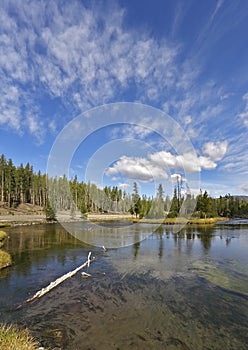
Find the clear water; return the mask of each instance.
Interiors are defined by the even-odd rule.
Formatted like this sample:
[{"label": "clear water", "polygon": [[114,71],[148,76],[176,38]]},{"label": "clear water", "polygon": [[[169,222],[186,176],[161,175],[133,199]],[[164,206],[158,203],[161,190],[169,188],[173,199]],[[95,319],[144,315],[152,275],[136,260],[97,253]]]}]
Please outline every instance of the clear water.
[{"label": "clear water", "polygon": [[[17,227],[6,230],[9,236],[8,241],[4,248],[11,253],[15,264],[10,268],[0,271],[0,322],[13,322],[21,326],[27,326],[40,341],[41,345],[54,349],[88,350],[161,349],[202,349],[229,349],[246,350],[248,342],[248,221],[235,221],[214,226],[185,228],[175,235],[171,226],[161,227],[145,240],[125,248],[103,250],[85,244],[69,234],[59,225],[42,225]],[[87,279],[83,279],[80,272],[51,291],[40,299],[16,309],[21,304],[38,290],[47,285],[58,277],[82,264],[86,260],[89,250],[96,258],[87,271],[93,276]],[[147,229],[153,232],[152,225],[137,225],[135,231],[141,238],[147,235]],[[97,232],[93,232],[95,240]]]}]

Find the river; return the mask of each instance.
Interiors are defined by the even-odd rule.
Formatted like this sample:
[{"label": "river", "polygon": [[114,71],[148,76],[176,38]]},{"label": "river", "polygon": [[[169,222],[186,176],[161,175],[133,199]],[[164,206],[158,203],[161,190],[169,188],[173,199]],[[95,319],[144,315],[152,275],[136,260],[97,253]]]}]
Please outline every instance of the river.
[{"label": "river", "polygon": [[[218,224],[214,226],[186,227],[175,233],[171,226],[160,226],[153,233],[153,226],[146,224],[135,224],[135,244],[120,248],[111,248],[106,250],[84,243],[68,233],[58,224],[20,226],[6,229],[9,237],[4,249],[11,254],[14,262],[13,266],[0,271],[0,322],[11,322],[30,329],[33,335],[38,338],[42,346],[52,349],[84,350],[169,349],[198,350],[246,350],[248,342],[248,221],[244,220]],[[57,278],[80,265],[86,260],[89,250],[95,258],[86,271],[93,276],[84,280],[80,272],[60,285],[38,300],[18,307],[38,290]],[[92,231],[96,240],[99,226]],[[146,238],[140,242],[138,237]],[[80,229],[84,231],[84,223]]]}]

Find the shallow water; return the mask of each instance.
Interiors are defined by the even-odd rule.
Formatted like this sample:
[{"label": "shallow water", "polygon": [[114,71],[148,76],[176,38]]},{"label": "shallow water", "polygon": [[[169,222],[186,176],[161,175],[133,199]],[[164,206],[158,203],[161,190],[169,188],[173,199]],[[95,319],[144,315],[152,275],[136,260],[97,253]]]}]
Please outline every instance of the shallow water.
[{"label": "shallow water", "polygon": [[[248,335],[248,223],[235,221],[230,224],[223,223],[215,226],[195,227],[188,227],[175,234],[170,226],[161,227],[154,232],[151,225],[136,225],[135,234],[143,238],[149,229],[152,234],[140,243],[136,243],[125,248],[109,249],[105,253],[102,248],[91,247],[67,233],[60,225],[42,225],[19,227],[8,229],[9,239],[5,247],[12,255],[14,262],[13,266],[0,272],[0,322],[14,322],[22,326],[28,326],[44,347],[48,346],[52,349],[90,350],[159,349],[226,349],[247,349]],[[80,272],[41,298],[16,310],[26,299],[58,277],[82,264],[86,260],[89,250],[96,258],[87,271],[93,278],[83,279]]]}]

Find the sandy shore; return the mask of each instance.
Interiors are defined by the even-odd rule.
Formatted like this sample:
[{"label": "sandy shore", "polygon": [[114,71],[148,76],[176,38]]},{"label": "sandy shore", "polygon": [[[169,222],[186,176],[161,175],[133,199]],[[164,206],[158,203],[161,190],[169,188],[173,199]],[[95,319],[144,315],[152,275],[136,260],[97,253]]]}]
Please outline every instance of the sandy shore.
[{"label": "sandy shore", "polygon": [[100,221],[121,220],[129,220],[133,218],[133,216],[129,214],[88,214],[87,217],[88,220],[96,221]]},{"label": "sandy shore", "polygon": [[[125,220],[129,220],[133,217],[129,214],[88,214],[86,218],[82,218],[80,214],[78,214],[73,218],[71,217],[69,212],[67,213],[59,213],[57,216],[57,221],[60,222],[81,221],[86,219],[92,221],[96,221]],[[27,215],[21,214],[17,215],[0,215],[0,226],[24,225],[34,224],[47,223],[45,215],[41,215],[29,214]]]},{"label": "sandy shore", "polygon": [[44,216],[42,215],[1,215],[0,218],[0,226],[8,226],[24,224],[29,224],[46,223],[46,219],[44,214]]}]

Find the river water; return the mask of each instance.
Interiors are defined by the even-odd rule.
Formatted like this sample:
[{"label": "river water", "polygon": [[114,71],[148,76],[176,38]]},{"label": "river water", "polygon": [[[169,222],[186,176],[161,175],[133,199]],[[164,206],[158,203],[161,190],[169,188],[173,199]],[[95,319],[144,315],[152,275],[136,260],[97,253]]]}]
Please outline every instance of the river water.
[{"label": "river water", "polygon": [[[0,322],[11,322],[30,329],[33,335],[38,338],[42,346],[52,349],[89,350],[161,349],[203,350],[201,349],[227,350],[232,349],[243,350],[247,349],[248,339],[248,221],[235,221],[212,226],[198,227],[187,227],[176,233],[171,226],[161,226],[154,232],[152,225],[135,224],[135,234],[147,238],[139,243],[136,235],[135,244],[126,247],[109,249],[104,252],[102,248],[89,246],[68,233],[58,224],[23,226],[6,229],[9,238],[4,248],[12,255],[14,262],[12,267],[0,271]],[[95,258],[86,272],[90,273],[92,277],[85,279],[78,273],[36,301],[22,305],[25,300],[57,278],[80,265],[86,260],[89,250]],[[98,227],[93,233],[96,240]],[[152,235],[146,235],[149,230]]]}]

